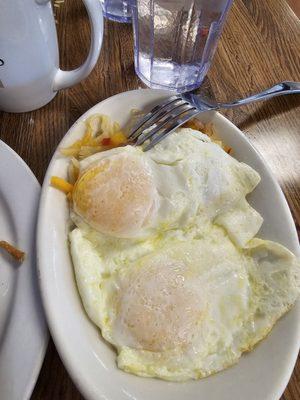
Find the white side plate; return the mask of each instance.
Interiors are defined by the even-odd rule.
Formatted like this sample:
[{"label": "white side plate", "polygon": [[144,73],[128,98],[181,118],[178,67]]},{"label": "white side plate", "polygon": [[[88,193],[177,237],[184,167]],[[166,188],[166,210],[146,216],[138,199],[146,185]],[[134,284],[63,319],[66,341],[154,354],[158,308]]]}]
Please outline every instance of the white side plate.
[{"label": "white side plate", "polygon": [[[300,307],[299,303],[283,318],[279,321],[269,336],[250,353],[244,356],[236,366],[203,380],[180,383],[174,383],[153,379],[137,377],[123,372],[117,369],[115,352],[102,339],[99,331],[89,320],[83,309],[74,279],[73,269],[68,247],[68,206],[64,195],[48,185],[51,175],[66,177],[68,162],[57,150],[49,166],[43,186],[39,213],[38,232],[38,253],[42,295],[50,329],[55,343],[64,363],[75,383],[87,399],[124,400],[177,400],[181,399],[188,400],[237,400],[278,400],[288,382],[296,360],[300,342]],[[260,173],[262,181],[249,200],[263,216],[265,220],[260,236],[280,242],[299,255],[298,240],[293,220],[282,192],[264,161],[240,130],[218,113],[210,113],[201,116],[200,120],[212,120],[224,142],[234,149],[233,155],[238,159],[245,161]],[[129,117],[130,108],[149,109],[168,93],[163,91],[137,90],[116,95],[98,104],[87,112],[73,125],[60,144],[62,148],[82,135],[84,127],[83,120],[93,113],[105,113],[122,125]]]},{"label": "white side plate", "polygon": [[7,240],[26,252],[26,260],[20,265],[10,257],[0,250],[0,396],[1,400],[25,400],[30,398],[43,361],[48,340],[48,334],[39,292],[35,256],[35,234],[37,213],[40,191],[40,187],[35,177],[23,160],[11,149],[0,140],[0,240]]}]

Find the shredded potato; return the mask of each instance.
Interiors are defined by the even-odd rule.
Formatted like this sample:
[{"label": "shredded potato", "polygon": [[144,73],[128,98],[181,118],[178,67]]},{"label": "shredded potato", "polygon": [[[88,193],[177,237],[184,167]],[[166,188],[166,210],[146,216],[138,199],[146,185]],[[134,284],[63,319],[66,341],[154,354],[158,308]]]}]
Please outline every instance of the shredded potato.
[{"label": "shredded potato", "polygon": [[123,132],[121,131],[116,131],[111,137],[111,142],[114,147],[116,147],[126,143],[127,142],[127,138]]},{"label": "shredded potato", "polygon": [[72,158],[68,168],[68,181],[72,184],[74,184],[77,180],[79,176],[79,164],[78,160],[76,160],[73,156]]},{"label": "shredded potato", "polygon": [[[129,132],[136,123],[143,115],[140,110],[131,110],[131,117],[126,127],[122,131],[119,124],[111,121],[108,116],[100,114],[95,114],[89,117],[85,122],[86,128],[84,134],[81,139],[76,140],[71,146],[61,149],[61,153],[66,156],[71,158],[68,170],[68,181],[55,176],[51,177],[51,185],[65,193],[71,202],[72,196],[73,186],[77,180],[80,172],[78,160],[83,159],[91,155],[105,150],[124,145],[128,143],[127,138]],[[212,123],[204,124],[194,117],[182,126],[197,130],[209,136],[212,141],[224,149],[228,154],[232,149],[222,143],[218,136]]]},{"label": "shredded potato", "polygon": [[187,128],[190,128],[196,130],[201,131],[203,132],[205,128],[205,125],[198,120],[199,119],[194,118],[186,122],[183,126]]},{"label": "shredded potato", "polygon": [[73,185],[62,178],[56,176],[52,176],[51,179],[51,185],[54,187],[67,194],[73,191]]},{"label": "shredded potato", "polygon": [[195,129],[200,131],[210,137],[211,140],[218,145],[223,148],[223,150],[230,154],[231,150],[231,148],[223,143],[220,139],[212,123],[203,124],[198,120],[199,119],[193,118],[183,125],[183,127],[185,127]]},{"label": "shredded potato", "polygon": [[115,147],[122,145],[127,143],[127,135],[121,130],[120,125],[116,122],[112,122],[108,116],[100,114],[94,114],[85,121],[86,129],[82,138],[76,141],[69,147],[61,149],[61,153],[66,156],[79,160],[87,157],[95,153]]},{"label": "shredded potato", "polygon": [[22,262],[23,262],[26,254],[24,252],[13,246],[9,243],[6,241],[1,240],[0,243],[0,248],[4,249],[7,252],[14,257],[17,261]]},{"label": "shredded potato", "polygon": [[[142,116],[141,111],[133,109],[131,113],[130,119],[127,125],[122,130],[117,122],[112,122],[110,118],[106,115],[99,114],[95,114],[91,116],[85,121],[86,129],[82,138],[74,142],[71,146],[61,149],[62,154],[75,160],[83,159],[93,154],[129,143],[128,142],[127,137],[131,129]],[[228,153],[230,153],[231,148],[227,146],[220,140],[212,123],[204,124],[195,117],[184,124],[183,126],[200,131],[208,135],[212,141],[224,149]],[[71,168],[69,172],[71,182],[75,181],[76,174],[75,170]]]},{"label": "shredded potato", "polygon": [[[79,176],[80,171],[79,166],[79,160],[83,159],[93,154],[116,147],[124,145],[128,142],[127,137],[132,128],[143,115],[142,111],[136,110],[131,110],[129,122],[122,130],[117,122],[112,122],[110,118],[106,115],[99,114],[95,114],[89,117],[85,122],[86,129],[81,139],[77,140],[68,147],[61,149],[61,153],[66,156],[72,158],[68,170],[68,182],[61,178],[53,176],[51,179],[51,185],[67,194],[67,198],[71,201],[73,187]],[[228,154],[232,149],[226,145],[220,140],[212,123],[204,124],[195,117],[184,124],[183,127],[191,128],[199,131],[209,136],[212,141],[224,149]]]}]

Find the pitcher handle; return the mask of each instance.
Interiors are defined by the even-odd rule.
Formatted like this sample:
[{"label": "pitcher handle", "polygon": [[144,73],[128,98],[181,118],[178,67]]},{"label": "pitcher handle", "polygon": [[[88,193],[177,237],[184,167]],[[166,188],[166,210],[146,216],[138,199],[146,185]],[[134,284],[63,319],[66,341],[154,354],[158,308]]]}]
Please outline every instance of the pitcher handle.
[{"label": "pitcher handle", "polygon": [[[94,67],[98,59],[100,53],[103,37],[103,17],[101,4],[99,0],[83,0],[83,2],[87,11],[89,19],[91,26],[91,43],[89,53],[86,60],[81,66],[76,69],[69,71],[58,70],[54,78],[53,89],[55,91],[62,89],[67,88],[76,84],[88,76]],[[38,0],[39,3],[45,3],[45,0]]]}]

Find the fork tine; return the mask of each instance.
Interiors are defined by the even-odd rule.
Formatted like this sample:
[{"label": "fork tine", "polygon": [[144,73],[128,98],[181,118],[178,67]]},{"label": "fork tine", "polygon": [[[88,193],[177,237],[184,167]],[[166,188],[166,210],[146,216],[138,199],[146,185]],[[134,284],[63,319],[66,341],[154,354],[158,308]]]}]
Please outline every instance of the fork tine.
[{"label": "fork tine", "polygon": [[132,129],[127,139],[131,139],[133,140],[139,135],[135,135],[135,133],[147,122],[151,119],[161,110],[171,104],[179,100],[183,100],[178,96],[173,96],[168,98],[159,104],[157,105],[148,113],[141,119],[137,122],[137,123]]},{"label": "fork tine", "polygon": [[192,108],[194,108],[193,106],[183,103],[185,104],[180,104],[162,114],[158,120],[153,121],[152,125],[148,128],[142,130],[137,138],[136,145],[140,145],[144,143],[146,140],[150,138],[158,132],[169,123],[174,119],[178,117]]},{"label": "fork tine", "polygon": [[150,143],[149,143],[144,147],[143,151],[145,151],[145,152],[149,150],[179,127],[200,112],[195,108],[194,108],[185,112],[183,116],[178,120],[177,119],[174,123],[167,127],[150,139]]},{"label": "fork tine", "polygon": [[184,105],[185,105],[189,104],[187,102],[182,100],[183,99],[179,99],[175,101],[174,101],[163,107],[157,112],[147,121],[137,129],[135,133],[129,138],[133,141],[137,139],[146,131],[153,126],[158,124],[160,121],[164,121],[165,116],[170,113],[175,109]]}]

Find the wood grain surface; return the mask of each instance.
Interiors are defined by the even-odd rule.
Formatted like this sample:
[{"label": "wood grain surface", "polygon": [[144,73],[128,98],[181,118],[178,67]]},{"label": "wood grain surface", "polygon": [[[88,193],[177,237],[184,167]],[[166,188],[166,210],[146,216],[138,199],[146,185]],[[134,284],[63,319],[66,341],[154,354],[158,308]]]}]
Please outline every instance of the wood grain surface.
[{"label": "wood grain surface", "polygon": [[[202,89],[221,100],[228,100],[260,90],[281,80],[300,80],[300,21],[284,0],[236,0],[230,14],[211,69]],[[132,26],[105,21],[105,36],[101,56],[95,69],[85,81],[70,89],[61,91],[51,103],[39,110],[24,114],[16,114],[0,113],[0,138],[10,145],[26,162],[42,184],[47,166],[57,145],[70,126],[82,114],[96,103],[114,94],[143,86],[134,73],[133,58]],[[300,96],[290,96],[229,111],[223,113],[241,129],[264,156],[278,180],[286,196],[299,229],[300,215]],[[86,56],[89,43],[89,26],[84,8],[80,0],[67,0],[56,13],[58,22],[57,26],[60,46],[61,65],[66,69],[78,66]],[[50,341],[41,372],[31,400],[74,400],[82,398],[69,377],[56,351],[54,344]],[[281,400],[300,400],[300,363],[299,358],[294,372]]]},{"label": "wood grain surface", "polygon": [[300,18],[300,0],[288,0],[288,3],[297,16]]}]

